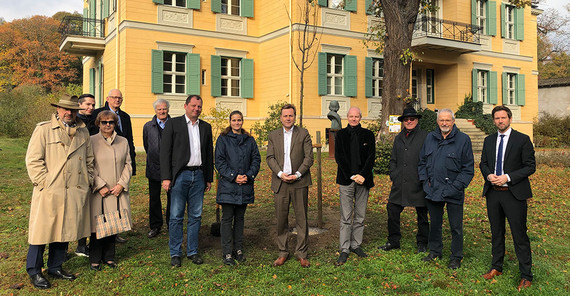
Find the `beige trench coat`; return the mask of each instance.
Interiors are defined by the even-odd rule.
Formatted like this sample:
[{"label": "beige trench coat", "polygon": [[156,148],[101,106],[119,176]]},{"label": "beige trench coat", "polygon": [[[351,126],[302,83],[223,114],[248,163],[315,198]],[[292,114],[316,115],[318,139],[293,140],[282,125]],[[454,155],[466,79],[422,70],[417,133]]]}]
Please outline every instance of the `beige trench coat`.
[{"label": "beige trench coat", "polygon": [[[121,184],[124,188],[123,192],[119,195],[119,199],[121,211],[126,208],[132,225],[129,193],[128,192],[130,179],[132,175],[132,170],[131,161],[127,139],[114,133],[109,143],[101,133],[91,136],[91,141],[95,157],[94,166],[94,182],[90,201],[91,205],[91,232],[96,233],[96,217],[102,214],[102,197],[98,191],[105,186],[109,189],[113,188],[117,184]],[[117,210],[117,199],[114,195],[110,194],[104,198],[105,213],[108,213]]]},{"label": "beige trench coat", "polygon": [[39,123],[36,127],[30,139],[26,156],[26,164],[29,176],[34,185],[29,220],[29,235],[28,242],[32,245],[41,245],[53,242],[67,242],[74,241],[90,235],[89,206],[89,188],[93,181],[93,153],[88,131],[83,122],[79,121],[77,131],[73,139],[60,127],[54,113],[50,121]]}]

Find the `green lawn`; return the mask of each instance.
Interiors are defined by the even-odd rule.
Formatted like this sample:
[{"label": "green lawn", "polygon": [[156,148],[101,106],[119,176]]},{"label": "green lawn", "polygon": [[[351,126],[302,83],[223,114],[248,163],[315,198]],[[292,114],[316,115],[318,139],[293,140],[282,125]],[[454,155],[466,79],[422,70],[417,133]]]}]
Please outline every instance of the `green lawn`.
[{"label": "green lawn", "polygon": [[[274,294],[309,295],[332,295],[343,294],[366,295],[392,294],[427,295],[519,294],[516,290],[519,279],[518,264],[508,232],[504,273],[491,282],[480,277],[489,268],[491,257],[490,233],[484,200],[480,196],[483,181],[478,171],[466,193],[464,224],[464,258],[461,269],[453,272],[447,268],[450,238],[448,226],[444,224],[444,259],[435,263],[423,263],[420,254],[415,254],[415,211],[407,208],[402,215],[402,250],[380,252],[376,247],[384,243],[387,235],[385,206],[390,187],[388,176],[376,176],[376,185],[371,191],[366,221],[364,248],[369,254],[369,258],[359,259],[353,254],[343,267],[333,266],[338,256],[338,190],[335,182],[336,164],[324,154],[323,163],[324,226],[330,231],[310,238],[309,254],[312,266],[303,270],[294,259],[277,268],[270,266],[278,253],[274,242],[275,224],[272,194],[269,188],[270,174],[264,162],[256,184],[256,203],[248,208],[246,215],[245,248],[247,263],[228,268],[222,264],[219,239],[210,235],[210,226],[215,220],[215,196],[213,192],[206,194],[200,242],[205,264],[197,267],[184,258],[182,268],[171,268],[169,264],[168,237],[165,232],[153,239],[148,239],[148,212],[147,181],[144,175],[144,153],[139,153],[137,160],[139,174],[131,180],[131,194],[134,230],[122,236],[129,239],[128,243],[117,246],[119,269],[94,272],[88,269],[88,258],[73,256],[63,267],[79,277],[75,282],[52,280],[52,289],[44,291],[33,289],[25,270],[25,261],[27,250],[27,227],[32,186],[27,175],[24,162],[27,139],[0,139],[0,295],[54,294],[67,295],[173,295],[191,294],[268,295]],[[535,196],[529,203],[529,234],[532,246],[535,279],[531,288],[520,295],[568,295],[570,291],[570,252],[568,230],[570,208],[568,204],[570,169],[540,166],[531,179]],[[317,226],[316,176],[310,191],[310,225]],[[70,243],[70,250],[74,250],[76,243]],[[311,172],[316,175],[316,164]],[[295,247],[293,237],[290,247]]]}]

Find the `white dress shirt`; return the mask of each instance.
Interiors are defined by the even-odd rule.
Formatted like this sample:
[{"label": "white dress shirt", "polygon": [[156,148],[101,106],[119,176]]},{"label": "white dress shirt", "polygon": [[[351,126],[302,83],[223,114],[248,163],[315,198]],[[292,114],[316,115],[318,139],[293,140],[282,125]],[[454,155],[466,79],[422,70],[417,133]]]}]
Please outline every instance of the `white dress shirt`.
[{"label": "white dress shirt", "polygon": [[185,114],[186,123],[187,121],[189,140],[190,154],[190,158],[186,166],[202,166],[201,153],[200,133],[199,130],[199,119],[194,124]]},{"label": "white dress shirt", "polygon": [[[294,126],[292,126],[292,128],[288,131],[284,128],[283,127],[284,141],[284,159],[283,170],[278,173],[278,177],[282,178],[281,177],[282,173],[291,174],[292,174],[292,168],[290,154],[292,137]],[[297,179],[301,178],[301,173],[297,171],[295,174],[297,177]]]},{"label": "white dress shirt", "polygon": [[[502,158],[501,161],[502,165],[501,170],[507,177],[509,183],[511,180],[508,174],[505,174],[504,167],[504,162],[507,144],[509,140],[512,129],[513,128],[509,128],[506,132],[502,134],[499,131],[498,134],[496,144],[496,150],[495,160],[497,160],[498,153],[499,147],[501,140],[501,135],[504,135],[503,140]],[[496,164],[495,167],[494,174],[496,174]],[[507,184],[502,185],[507,187]]]}]

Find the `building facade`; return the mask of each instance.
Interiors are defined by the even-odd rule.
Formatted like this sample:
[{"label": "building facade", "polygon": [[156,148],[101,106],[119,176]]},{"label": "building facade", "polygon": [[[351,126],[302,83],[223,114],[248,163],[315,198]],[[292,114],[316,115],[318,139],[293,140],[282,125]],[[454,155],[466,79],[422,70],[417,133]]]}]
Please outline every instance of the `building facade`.
[{"label": "building facade", "polygon": [[[61,51],[84,56],[84,92],[94,93],[101,105],[109,89],[120,88],[125,98],[122,108],[131,115],[136,147],[142,146],[142,127],[154,114],[152,103],[159,98],[170,100],[172,116],[183,114],[183,103],[188,94],[200,94],[204,100],[204,114],[207,118],[210,109],[219,106],[243,111],[246,128],[266,117],[269,106],[279,101],[287,101],[299,106],[300,74],[293,62],[293,58],[299,59],[300,53],[296,46],[297,34],[303,31],[301,0],[84,0],[84,18],[64,21]],[[464,0],[432,0],[439,8],[436,12],[418,16],[412,47],[418,58],[412,65],[410,91],[419,101],[420,107],[429,109],[448,108],[456,110],[468,94],[483,102],[488,113],[496,103],[508,105],[514,112],[513,127],[532,136],[532,123],[538,112],[536,17],[541,11],[530,7],[516,8],[506,1]],[[339,112],[344,121],[349,106],[360,106],[365,121],[377,119],[381,111],[383,68],[383,56],[362,43],[369,26],[382,20],[369,13],[370,0],[315,0],[316,25],[319,41],[315,46],[314,63],[304,72],[304,98],[303,123],[314,137],[317,130],[323,134],[330,122],[326,117],[330,100],[336,100],[341,104]]]}]

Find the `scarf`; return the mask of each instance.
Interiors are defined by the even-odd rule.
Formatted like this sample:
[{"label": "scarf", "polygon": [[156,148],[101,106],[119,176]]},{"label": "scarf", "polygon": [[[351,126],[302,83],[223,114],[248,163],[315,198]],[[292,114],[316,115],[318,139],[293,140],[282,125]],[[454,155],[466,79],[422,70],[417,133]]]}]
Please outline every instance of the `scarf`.
[{"label": "scarf", "polygon": [[350,137],[350,166],[351,174],[359,174],[361,166],[360,149],[359,132],[361,128],[360,124],[354,127],[349,125],[347,128],[348,133]]}]

